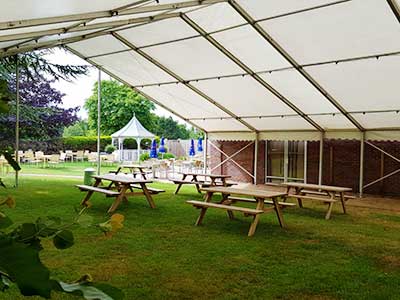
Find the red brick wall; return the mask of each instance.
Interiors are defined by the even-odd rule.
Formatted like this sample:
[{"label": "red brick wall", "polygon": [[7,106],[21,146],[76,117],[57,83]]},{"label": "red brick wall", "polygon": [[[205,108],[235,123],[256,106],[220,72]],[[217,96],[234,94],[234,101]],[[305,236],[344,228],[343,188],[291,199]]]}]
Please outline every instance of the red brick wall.
[{"label": "red brick wall", "polygon": [[[338,140],[324,140],[323,176],[322,183],[332,185],[351,187],[357,193],[359,189],[360,149],[360,141]],[[381,152],[366,144],[365,145],[364,170],[364,184],[368,183],[380,177],[381,177]],[[385,195],[400,195],[400,172],[383,181],[365,189],[365,193]],[[318,183],[319,157],[319,142],[307,142],[307,153],[308,162],[307,175],[307,181],[310,183]],[[252,178],[238,167],[232,162],[227,162],[213,172],[232,175],[232,180],[243,182],[252,182]],[[254,167],[254,145],[251,145],[233,158],[249,172],[253,175]],[[213,141],[214,144],[222,149],[226,154],[231,155],[249,143],[245,141]],[[265,141],[260,141],[259,143],[257,183],[264,183],[265,173]],[[374,144],[396,157],[400,157],[400,142],[373,142]],[[387,174],[399,168],[400,163],[384,155],[383,162],[383,174]],[[215,166],[226,158],[210,145],[210,165]]]}]

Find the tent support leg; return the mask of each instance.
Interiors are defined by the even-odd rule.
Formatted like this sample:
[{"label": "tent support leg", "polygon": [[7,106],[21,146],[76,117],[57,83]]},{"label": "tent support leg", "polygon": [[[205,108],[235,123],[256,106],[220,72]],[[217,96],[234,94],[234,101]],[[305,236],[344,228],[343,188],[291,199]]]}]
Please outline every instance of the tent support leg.
[{"label": "tent support leg", "polygon": [[98,95],[97,112],[98,116],[97,121],[97,174],[100,175],[101,169],[101,163],[100,150],[101,152],[100,145],[100,136],[101,132],[100,128],[101,122],[101,78],[101,71],[99,68],[98,73]]},{"label": "tent support leg", "polygon": [[203,173],[206,174],[207,172],[207,164],[208,148],[208,135],[209,134],[205,133],[204,143],[203,160]]},{"label": "tent support leg", "polygon": [[319,171],[318,184],[321,185],[322,185],[323,167],[323,156],[324,138],[324,134],[325,133],[321,132],[319,154]]},{"label": "tent support leg", "polygon": [[[19,68],[18,55],[15,56],[16,80],[16,115],[15,136],[15,158],[18,163],[19,163],[19,139],[20,139],[19,135],[20,107],[20,90],[19,92],[20,86],[19,82],[20,80],[20,75]],[[15,171],[15,187],[18,188],[19,182],[19,171]]]},{"label": "tent support leg", "polygon": [[258,157],[259,139],[259,135],[257,132],[255,135],[254,158],[254,171],[253,175],[254,175],[253,179],[253,183],[256,184],[257,184],[258,166]]},{"label": "tent support leg", "polygon": [[364,177],[364,156],[365,138],[365,133],[363,132],[361,133],[360,150],[360,164],[359,183],[359,196],[361,199],[363,195],[363,191],[364,183],[363,185]]}]

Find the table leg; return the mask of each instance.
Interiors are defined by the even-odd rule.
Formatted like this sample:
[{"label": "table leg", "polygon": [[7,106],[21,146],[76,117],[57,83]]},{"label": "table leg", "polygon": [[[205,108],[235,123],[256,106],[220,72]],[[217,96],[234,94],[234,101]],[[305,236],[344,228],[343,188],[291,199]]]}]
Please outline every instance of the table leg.
[{"label": "table leg", "polygon": [[[198,182],[197,175],[193,174],[195,175],[192,175],[192,181],[194,182]],[[200,188],[201,187],[197,184],[195,184],[195,186],[197,190],[198,193],[201,193]]]},{"label": "table leg", "polygon": [[[207,211],[207,209],[208,208],[205,207],[201,208],[200,214],[197,220],[196,221],[195,225],[197,226],[201,225],[203,219]],[[213,195],[213,193],[211,192],[207,192],[205,198],[205,202],[210,202]]]},{"label": "table leg", "polygon": [[285,227],[284,220],[283,221],[283,216],[280,205],[279,204],[279,199],[277,197],[273,197],[272,200],[274,204],[274,208],[280,225],[283,229]]},{"label": "table leg", "polygon": [[343,213],[346,214],[345,199],[345,197],[344,192],[341,192],[340,194],[340,198],[342,205]]},{"label": "table leg", "polygon": [[[329,202],[328,206],[328,210],[326,214],[325,219],[328,220],[330,219],[333,207],[333,202]],[[332,192],[328,192],[328,193],[330,196],[330,200],[333,200],[335,196],[335,195],[334,191],[332,194]]]},{"label": "table leg", "polygon": [[151,208],[156,208],[155,204],[150,193],[147,188],[145,183],[140,183],[142,189],[144,194],[145,195],[148,202]]},{"label": "table leg", "polygon": [[108,211],[108,213],[113,213],[118,207],[122,201],[126,198],[125,194],[127,190],[130,187],[127,185],[123,185],[120,191],[120,193],[115,199],[115,200],[111,206]]},{"label": "table leg", "polygon": [[[227,201],[230,195],[231,194],[222,194],[222,197],[221,204],[230,205],[231,205],[231,203]],[[235,219],[233,211],[229,211],[229,209],[227,212],[229,219],[233,220],[234,219]]]},{"label": "table leg", "polygon": [[[93,194],[95,192],[93,191],[88,191],[84,199],[82,200],[81,205],[86,206],[86,204],[89,200]],[[100,185],[101,181],[101,179],[96,179],[96,180],[93,186],[96,187]]]},{"label": "table leg", "polygon": [[[303,208],[302,200],[301,198],[297,198],[298,204],[300,208]],[[296,194],[296,195],[300,195],[301,193],[301,189],[297,188],[295,188]]]},{"label": "table leg", "polygon": [[[179,191],[183,184],[181,183],[179,183],[175,192],[174,193],[174,194],[178,194]],[[187,176],[185,173],[182,178],[182,180],[185,180]]]},{"label": "table leg", "polygon": [[[258,214],[253,216],[253,220],[249,229],[248,234],[249,237],[254,235],[256,229],[259,222],[260,214]],[[257,204],[256,209],[260,210],[264,210],[264,199],[262,198],[256,198],[257,202]]]}]

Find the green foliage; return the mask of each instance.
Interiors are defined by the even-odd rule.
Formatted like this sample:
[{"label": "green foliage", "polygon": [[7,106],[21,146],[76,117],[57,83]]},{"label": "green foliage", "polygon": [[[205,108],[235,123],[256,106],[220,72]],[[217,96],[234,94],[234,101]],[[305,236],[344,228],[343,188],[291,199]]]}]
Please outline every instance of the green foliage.
[{"label": "green foliage", "polygon": [[85,120],[79,120],[79,121],[72,125],[68,127],[64,128],[63,137],[80,136],[92,136],[96,135],[96,134],[95,130],[90,130],[89,127],[88,122]]},{"label": "green foliage", "polygon": [[109,154],[113,153],[116,149],[116,147],[114,145],[110,144],[105,147],[105,152],[107,152]]},{"label": "green foliage", "polygon": [[[94,152],[97,146],[97,137],[95,136],[70,136],[72,137],[68,137],[62,138],[62,141],[64,149],[72,150],[74,151],[90,149]],[[100,139],[100,143],[101,149],[104,149],[107,145],[111,144],[111,137],[109,136],[101,136]]]},{"label": "green foliage", "polygon": [[[153,103],[136,93],[130,88],[114,80],[105,80],[101,82],[101,107],[102,105],[101,114],[101,132],[104,134],[111,134],[117,131],[126,125],[132,117],[134,113],[144,127],[151,131],[153,127],[153,116],[151,112],[155,107]],[[97,125],[97,83],[95,83],[92,96],[86,100],[85,107],[88,111],[88,121],[90,129],[96,129]]]},{"label": "green foliage", "polygon": [[162,154],[163,153],[158,153],[158,158],[161,159],[168,159],[175,158],[175,155],[171,154],[173,153],[168,153],[169,152]]},{"label": "green foliage", "polygon": [[[35,222],[24,223],[11,229],[12,221],[2,212],[0,212],[0,277],[2,291],[6,290],[10,283],[15,283],[23,296],[33,296],[37,295],[46,298],[50,298],[52,291],[71,293],[83,296],[86,299],[118,299],[122,299],[123,296],[120,291],[107,285],[91,283],[90,276],[85,276],[76,282],[71,284],[57,281],[51,278],[49,269],[43,264],[40,258],[40,253],[43,249],[42,242],[43,239],[52,239],[53,244],[56,248],[61,250],[69,248],[74,245],[74,236],[70,228],[80,225],[87,226],[91,226],[92,219],[83,214],[88,207],[84,207],[78,213],[76,218],[71,222],[63,224],[59,218],[53,217],[38,218]],[[123,227],[124,216],[115,213],[108,221],[111,225],[111,229],[105,231],[101,228],[101,224],[95,225],[107,234],[115,231]],[[5,205],[11,208],[15,206],[15,202],[13,198],[10,197],[0,200],[0,205]]]},{"label": "green foliage", "polygon": [[9,104],[13,98],[14,97],[12,93],[10,91],[8,85],[7,80],[3,79],[0,78],[0,113],[7,113],[10,109]]},{"label": "green foliage", "polygon": [[141,154],[139,159],[141,160],[139,161],[145,161],[150,159],[150,156],[148,152]]}]

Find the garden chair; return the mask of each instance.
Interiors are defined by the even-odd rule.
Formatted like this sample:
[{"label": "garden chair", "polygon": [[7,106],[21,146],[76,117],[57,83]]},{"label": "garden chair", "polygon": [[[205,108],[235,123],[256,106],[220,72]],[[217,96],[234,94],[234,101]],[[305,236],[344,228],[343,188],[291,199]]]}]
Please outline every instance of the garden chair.
[{"label": "garden chair", "polygon": [[76,152],[75,155],[75,160],[78,161],[79,161],[79,160],[83,162],[84,160],[84,151],[82,150],[80,150]]},{"label": "garden chair", "polygon": [[49,166],[54,166],[59,165],[60,161],[60,155],[58,154],[54,154],[52,155],[51,155],[48,161]]}]

